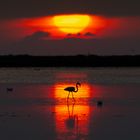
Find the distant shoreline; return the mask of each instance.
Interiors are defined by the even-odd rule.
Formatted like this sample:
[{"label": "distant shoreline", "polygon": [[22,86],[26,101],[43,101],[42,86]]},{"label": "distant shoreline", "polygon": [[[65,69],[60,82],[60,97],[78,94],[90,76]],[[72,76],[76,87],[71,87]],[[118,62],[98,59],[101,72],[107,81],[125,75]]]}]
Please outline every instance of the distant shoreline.
[{"label": "distant shoreline", "polygon": [[0,58],[0,67],[140,67],[140,55],[120,55],[106,56],[88,55],[84,55],[66,56],[39,56],[21,55],[1,55]]}]

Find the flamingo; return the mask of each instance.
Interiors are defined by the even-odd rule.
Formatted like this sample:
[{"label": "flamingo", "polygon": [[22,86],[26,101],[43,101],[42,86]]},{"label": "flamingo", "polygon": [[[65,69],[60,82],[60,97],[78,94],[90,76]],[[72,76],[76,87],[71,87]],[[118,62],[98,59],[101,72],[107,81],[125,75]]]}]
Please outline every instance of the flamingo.
[{"label": "flamingo", "polygon": [[76,88],[74,87],[66,87],[64,90],[69,92],[67,98],[68,100],[69,98],[70,92],[72,95],[72,97],[75,101],[73,94],[73,92],[78,92],[78,87],[82,85],[78,82],[76,84]]}]

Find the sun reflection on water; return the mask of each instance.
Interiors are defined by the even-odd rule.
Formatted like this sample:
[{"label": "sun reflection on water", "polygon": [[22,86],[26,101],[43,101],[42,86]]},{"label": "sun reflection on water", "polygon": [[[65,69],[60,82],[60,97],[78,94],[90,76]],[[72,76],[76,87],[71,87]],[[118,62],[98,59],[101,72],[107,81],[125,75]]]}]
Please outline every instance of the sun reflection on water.
[{"label": "sun reflection on water", "polygon": [[[89,119],[90,107],[87,103],[85,106],[82,102],[82,104],[79,104],[79,100],[81,100],[81,98],[90,98],[90,86],[86,83],[81,84],[81,88],[80,86],[78,92],[74,93],[74,98],[77,100],[68,99],[70,100],[63,100],[65,101],[64,104],[58,104],[55,106],[55,110],[56,114],[55,113],[56,130],[58,135],[58,139],[64,139],[64,138],[68,140],[83,139],[84,139],[87,137],[89,130]],[[72,86],[76,87],[75,86],[75,84],[71,83],[57,83],[54,87],[54,95],[57,100],[59,98],[64,99],[62,98],[66,99],[68,95],[68,92],[63,90],[67,87]],[[71,94],[70,97],[71,99]]]},{"label": "sun reflection on water", "polygon": [[59,105],[55,106],[56,118],[55,117],[56,125],[56,130],[58,134],[58,138],[61,139],[61,138],[64,139],[64,137],[69,140],[73,140],[80,138],[84,138],[88,135],[89,117],[89,106],[85,105],[75,105],[75,101],[74,103],[67,103],[67,105]]}]

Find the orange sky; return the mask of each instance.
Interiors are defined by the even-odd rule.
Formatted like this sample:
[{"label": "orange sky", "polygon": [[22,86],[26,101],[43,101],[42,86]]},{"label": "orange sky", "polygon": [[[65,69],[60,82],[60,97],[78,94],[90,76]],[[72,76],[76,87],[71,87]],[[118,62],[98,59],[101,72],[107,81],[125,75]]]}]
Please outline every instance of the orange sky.
[{"label": "orange sky", "polygon": [[[54,19],[55,17],[58,18],[62,16],[65,16],[65,19],[68,16],[76,16],[74,15],[55,15],[53,16],[44,17],[38,18],[27,19],[23,22],[23,26],[25,26],[32,29],[33,30],[43,31],[51,33],[52,36],[55,37],[64,37],[68,34],[73,34],[75,36],[79,33],[81,34],[81,36],[87,33],[91,33],[91,36],[89,35],[91,38],[92,34],[99,35],[101,30],[103,30],[107,25],[108,21],[104,17],[89,15],[77,15],[80,16],[88,16],[90,18],[87,24],[88,25],[80,25],[84,23],[86,19],[84,19],[77,23],[76,22],[76,26],[74,25],[75,23],[71,23],[73,18],[71,21],[69,21],[70,23],[65,23],[64,25],[58,25],[61,27],[59,27],[54,23]],[[63,32],[60,28],[64,28],[68,30],[67,32]],[[81,28],[81,26],[86,26],[82,28],[84,29],[80,31],[78,31],[78,27],[79,28]],[[77,30],[77,31],[76,31],[73,33],[73,30]],[[67,19],[67,21],[70,20],[68,19]],[[86,37],[85,35],[84,37]]]},{"label": "orange sky", "polygon": [[[135,53],[139,53],[140,22],[140,17],[135,16],[123,17],[116,17],[102,16],[90,14],[83,15],[85,16],[89,16],[88,22],[83,21],[83,19],[72,19],[62,20],[60,21],[65,23],[59,25],[58,23],[54,23],[54,17],[69,16],[71,15],[60,15],[56,14],[58,15],[53,15],[41,17],[36,17],[9,19],[2,19],[0,22],[0,46],[1,46],[0,50],[1,54],[18,53],[29,54],[33,54],[37,55],[38,53],[44,55],[52,55],[57,53],[60,54],[85,54],[89,53],[96,54],[118,54],[123,53],[121,54]],[[73,34],[68,32],[71,28],[79,30]],[[67,32],[62,31],[62,28],[67,28]],[[75,15],[82,16],[81,14],[73,14]],[[55,46],[55,51],[53,50]]]},{"label": "orange sky", "polygon": [[[140,20],[138,17],[125,17],[120,18],[118,17],[112,18],[114,17],[109,17],[93,15],[87,15],[90,17],[90,21],[88,25],[80,33],[78,32],[73,35],[68,36],[69,33],[63,32],[54,24],[53,18],[56,16],[62,16],[60,15],[51,15],[53,16],[49,16],[34,18],[25,18],[9,20],[2,20],[0,23],[0,27],[1,31],[0,36],[2,40],[18,40],[31,35],[35,32],[39,31],[48,32],[51,34],[51,39],[56,39],[68,37],[83,38],[112,38],[117,37],[117,38],[133,36],[139,36],[139,32],[138,31],[140,30],[139,26]],[[88,35],[84,35],[87,33],[88,33]]]}]

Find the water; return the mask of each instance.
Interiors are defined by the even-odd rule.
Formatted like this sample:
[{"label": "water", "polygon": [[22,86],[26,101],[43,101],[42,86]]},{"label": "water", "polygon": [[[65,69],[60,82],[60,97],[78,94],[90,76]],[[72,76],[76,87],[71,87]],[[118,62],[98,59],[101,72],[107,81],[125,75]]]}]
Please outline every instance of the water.
[{"label": "water", "polygon": [[[112,140],[125,139],[129,140],[136,139],[134,140],[140,139],[139,133],[140,127],[140,109],[139,111],[140,103],[140,68],[1,68],[0,71],[0,136],[2,140],[7,140],[11,139],[16,140],[32,140],[30,139],[39,140],[37,139],[46,140],[89,140],[96,139],[100,140],[105,139]],[[78,92],[74,93],[75,102],[71,97],[67,100],[68,92],[63,90],[65,87],[74,86],[76,82],[81,82]],[[103,105],[98,107],[97,103],[98,101],[102,101]]]}]

